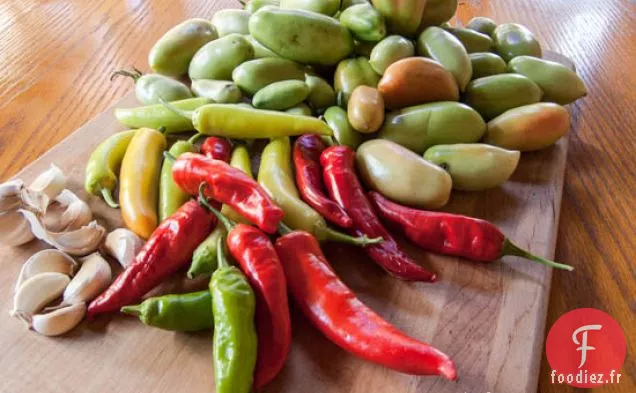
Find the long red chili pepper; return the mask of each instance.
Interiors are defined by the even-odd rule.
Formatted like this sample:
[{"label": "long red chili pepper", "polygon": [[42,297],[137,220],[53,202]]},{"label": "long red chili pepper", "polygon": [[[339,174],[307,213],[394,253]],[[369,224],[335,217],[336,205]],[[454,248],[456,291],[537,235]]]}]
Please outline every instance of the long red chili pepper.
[{"label": "long red chili pepper", "polygon": [[276,239],[275,247],[286,274],[291,295],[306,317],[328,338],[337,345],[359,357],[404,373],[419,375],[440,375],[450,380],[455,380],[457,376],[455,364],[446,354],[427,344],[407,336],[362,303],[355,295],[337,276],[322,253],[318,242],[311,234],[301,231],[294,231]]},{"label": "long red chili pepper", "polygon": [[264,189],[254,180],[240,170],[232,167],[223,161],[208,158],[198,154],[186,153],[179,156],[173,166],[172,172],[174,181],[182,190],[193,195],[198,195],[200,184],[205,182],[208,186],[205,191],[207,197],[228,205],[267,233],[274,233],[284,214],[281,208],[276,205]]},{"label": "long red chili pepper", "polygon": [[276,377],[283,367],[291,347],[291,325],[287,293],[287,286],[285,274],[275,249],[268,236],[257,228],[248,225],[240,224],[234,225],[216,209],[209,205],[202,194],[200,200],[225,226],[228,231],[227,240],[228,249],[242,270],[246,275],[256,295],[256,323],[258,339],[258,354],[254,377],[254,387],[257,389],[266,385]]},{"label": "long red chili pepper", "polygon": [[390,273],[401,279],[417,281],[436,281],[436,275],[419,266],[402,250],[380,221],[366,197],[355,172],[355,153],[351,148],[344,146],[333,146],[323,151],[320,158],[323,169],[323,179],[331,197],[341,205],[353,221],[353,233],[358,236],[363,235],[370,237],[381,237],[385,240],[381,243],[367,246],[363,249],[374,261]]},{"label": "long red chili pepper", "polygon": [[225,139],[217,137],[212,136],[206,138],[204,142],[201,144],[200,151],[203,154],[208,157],[226,162],[228,162],[230,158],[231,150],[231,146],[229,142]]},{"label": "long red chili pepper", "polygon": [[573,270],[571,266],[557,263],[534,255],[520,248],[513,243],[494,225],[487,221],[462,215],[419,210],[400,205],[390,201],[376,192],[369,192],[368,197],[378,213],[383,219],[400,228],[407,238],[425,250],[447,255],[459,256],[474,261],[488,262],[496,260],[505,255],[513,255],[529,259],[558,269]]},{"label": "long red chili pepper", "polygon": [[322,168],[320,164],[320,154],[327,146],[320,136],[313,134],[305,134],[298,138],[294,143],[293,158],[295,168],[296,180],[299,192],[303,200],[321,214],[329,221],[343,228],[348,228],[352,226],[352,220],[340,206],[326,196],[322,180]]},{"label": "long red chili pepper", "polygon": [[138,302],[144,295],[178,270],[189,263],[195,249],[205,238],[216,223],[215,215],[210,214],[196,200],[190,200],[157,227],[130,265],[117,278],[106,291],[91,302],[88,308],[88,316],[92,317],[102,313],[118,311],[124,306]]}]

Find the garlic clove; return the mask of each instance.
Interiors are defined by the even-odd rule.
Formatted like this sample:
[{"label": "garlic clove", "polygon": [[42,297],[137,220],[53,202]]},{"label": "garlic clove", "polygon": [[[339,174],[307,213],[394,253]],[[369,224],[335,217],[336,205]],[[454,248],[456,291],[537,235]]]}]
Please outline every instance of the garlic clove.
[{"label": "garlic clove", "polygon": [[31,227],[26,217],[16,210],[0,213],[0,243],[10,246],[18,246],[26,243],[30,241],[35,237],[31,231]]},{"label": "garlic clove", "polygon": [[61,295],[71,280],[67,275],[56,272],[47,272],[35,275],[24,282],[14,296],[14,306],[10,314],[24,320],[28,320],[34,314],[38,312],[48,304]]},{"label": "garlic clove", "polygon": [[89,302],[107,289],[112,279],[112,273],[109,263],[98,253],[96,252],[84,258],[80,269],[74,278],[70,282],[64,291],[62,304],[66,305],[73,304],[80,302]]},{"label": "garlic clove", "polygon": [[49,272],[55,272],[64,274],[70,277],[72,277],[79,266],[72,257],[56,249],[45,249],[31,256],[23,265],[17,280],[15,288],[15,292],[17,293],[22,284],[29,279],[37,274]]},{"label": "garlic clove", "polygon": [[19,208],[21,204],[20,192],[24,185],[23,181],[19,179],[16,179],[0,184],[0,213],[7,212]]},{"label": "garlic clove", "polygon": [[64,188],[66,184],[66,178],[61,169],[52,164],[50,168],[39,175],[31,184],[28,188],[34,191],[45,194],[50,199],[54,199]]},{"label": "garlic clove", "polygon": [[86,303],[82,302],[61,308],[46,314],[38,314],[31,317],[30,324],[31,328],[42,335],[49,336],[57,336],[66,333],[78,325],[86,314],[87,307]]},{"label": "garlic clove", "polygon": [[93,221],[77,229],[68,231],[59,232],[49,231],[44,224],[41,217],[28,210],[19,210],[29,222],[31,226],[31,230],[35,237],[44,241],[56,248],[71,255],[86,255],[96,250],[99,246],[106,232],[105,228]]},{"label": "garlic clove", "polygon": [[128,229],[122,228],[118,228],[109,233],[106,237],[104,247],[107,253],[113,257],[125,268],[130,265],[143,245],[143,240],[137,235]]},{"label": "garlic clove", "polygon": [[90,207],[74,193],[69,190],[63,189],[51,204],[47,208],[43,216],[43,221],[46,228],[50,231],[55,232],[59,232],[78,229],[87,224],[92,220],[92,213]]}]

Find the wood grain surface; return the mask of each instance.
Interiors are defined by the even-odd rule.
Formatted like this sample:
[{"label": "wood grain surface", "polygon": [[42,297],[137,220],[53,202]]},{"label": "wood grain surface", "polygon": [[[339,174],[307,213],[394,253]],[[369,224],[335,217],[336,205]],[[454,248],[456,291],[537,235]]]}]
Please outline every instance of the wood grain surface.
[{"label": "wood grain surface", "polygon": [[[499,22],[517,21],[530,27],[546,47],[572,57],[588,86],[591,95],[573,107],[576,120],[570,138],[556,149],[569,149],[556,251],[556,259],[577,266],[574,273],[555,272],[549,306],[548,327],[564,313],[578,307],[595,307],[607,312],[620,322],[628,338],[628,355],[621,382],[598,390],[608,392],[633,392],[636,371],[633,356],[636,346],[634,313],[636,238],[634,204],[635,175],[633,154],[636,141],[636,81],[635,8],[634,1],[558,0],[462,1],[457,19],[465,24],[473,15],[489,15]],[[215,9],[234,6],[231,1],[90,1],[44,2],[10,0],[0,3],[0,95],[0,179],[6,180],[91,118],[110,106],[132,88],[128,81],[108,82],[108,74],[115,68],[134,65],[145,69],[147,51],[155,40],[172,25],[190,16],[210,17]],[[342,362],[343,355],[314,333],[301,318],[294,319],[306,336],[296,338],[308,351],[293,354],[292,361],[314,361],[315,373],[327,387],[339,381],[351,381],[349,388],[341,386],[339,391],[369,391],[381,381],[399,379],[387,371],[372,367],[365,372]],[[502,323],[488,318],[466,304],[461,291],[452,293],[440,289],[456,301],[454,312],[468,315],[476,321],[475,331],[444,330],[449,337],[435,337],[433,342],[446,341],[459,333],[450,354],[469,351],[474,369],[460,370],[474,376],[466,391],[480,392],[479,373],[486,355],[499,365],[502,375],[482,375],[483,380],[514,377],[514,366],[503,362],[505,352],[485,355],[479,337],[507,341],[492,328]],[[173,360],[157,349],[154,353],[129,353],[126,362],[114,365],[123,369],[136,367],[148,374],[130,389],[149,391],[144,382],[151,384],[186,375],[208,384],[209,367],[186,371],[178,368],[164,375],[155,375],[153,370],[174,362],[186,362],[191,357],[210,355],[205,339],[164,334],[163,339],[204,343],[201,347],[187,345]],[[370,304],[399,325],[401,316],[391,308],[407,307],[408,314],[429,311],[408,309],[409,304],[386,304],[378,291],[389,281],[376,271],[369,277],[344,277]],[[9,369],[25,385],[0,385],[1,392],[25,391],[24,386],[38,386],[43,391],[56,391],[70,378],[91,379],[83,369],[71,371],[60,366],[61,373],[40,381],[33,370]],[[32,367],[48,363],[78,361],[63,351],[74,336],[57,342],[16,332],[33,351],[43,344],[60,350],[33,360]],[[498,278],[500,269],[471,269],[463,286],[481,285],[491,290],[502,285]],[[464,207],[485,217],[493,217],[515,232],[524,229],[506,216],[506,204]],[[548,366],[544,360],[539,389],[542,393],[582,390],[551,384]],[[433,331],[455,323],[450,312],[437,320],[438,326],[422,326],[418,337],[433,338]],[[75,387],[75,391],[121,391],[116,375],[108,385]],[[99,345],[103,350],[122,346],[123,335],[107,334]],[[96,130],[94,140],[83,138],[84,147],[77,147],[79,154],[98,143],[110,130]],[[88,357],[79,361],[90,366],[112,365],[113,359]],[[0,349],[0,361],[5,366],[12,363],[7,354],[12,348],[4,340]],[[83,164],[77,159],[73,178],[81,179]],[[4,311],[9,293],[4,281],[1,292]],[[434,263],[436,269],[455,277],[444,264]],[[466,264],[452,264],[457,273],[466,273]],[[20,261],[3,261],[13,272]],[[439,391],[447,391],[438,383],[424,382]],[[538,233],[550,234],[552,228],[532,228]],[[507,392],[493,384],[492,393]],[[76,339],[89,342],[90,332]],[[411,286],[398,295],[408,297]],[[24,259],[26,251],[13,255]],[[2,317],[0,325],[5,326],[8,317]],[[76,149],[64,150],[71,157]],[[437,302],[433,292],[429,303]],[[514,268],[523,266],[513,259]]]}]

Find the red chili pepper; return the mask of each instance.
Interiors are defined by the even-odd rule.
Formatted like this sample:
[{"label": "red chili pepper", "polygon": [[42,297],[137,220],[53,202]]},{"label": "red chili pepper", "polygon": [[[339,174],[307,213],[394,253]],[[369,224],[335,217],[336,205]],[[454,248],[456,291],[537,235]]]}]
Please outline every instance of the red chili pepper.
[{"label": "red chili pepper", "polygon": [[164,280],[189,263],[196,248],[207,236],[216,223],[216,218],[204,208],[196,200],[190,200],[157,227],[130,265],[117,278],[106,291],[91,302],[88,308],[89,319],[98,314],[118,311],[124,306],[138,302],[144,295]]},{"label": "red chili pepper", "polygon": [[323,169],[323,178],[331,198],[338,202],[342,206],[353,221],[353,233],[358,236],[363,235],[370,237],[381,237],[385,240],[381,243],[367,246],[363,249],[373,260],[387,271],[400,279],[418,281],[436,281],[436,275],[417,265],[399,246],[379,220],[366,197],[355,172],[355,153],[351,148],[344,146],[333,146],[323,151],[320,158]]},{"label": "red chili pepper", "polygon": [[231,150],[231,146],[229,142],[225,139],[217,137],[212,136],[206,138],[200,148],[201,153],[208,157],[226,162],[228,162],[230,158]]},{"label": "red chili pepper", "polygon": [[248,225],[240,224],[234,225],[215,208],[209,205],[201,194],[200,202],[216,215],[225,226],[228,231],[226,243],[230,252],[248,279],[256,295],[256,323],[258,339],[258,354],[254,377],[254,387],[257,389],[266,385],[276,377],[283,367],[291,347],[291,325],[287,293],[287,284],[283,269],[275,249],[268,236],[257,228]]},{"label": "red chili pepper", "polygon": [[419,210],[400,205],[390,201],[376,192],[368,192],[369,199],[383,219],[400,228],[407,238],[425,250],[447,255],[458,256],[475,261],[488,262],[496,260],[505,255],[513,255],[529,259],[556,268],[568,270],[574,270],[571,266],[557,263],[531,254],[515,245],[494,225],[487,221],[462,215]]},{"label": "red chili pepper", "polygon": [[407,336],[362,303],[355,295],[337,276],[324,256],[316,239],[309,232],[295,231],[276,239],[275,247],[286,274],[291,295],[306,317],[329,339],[342,348],[359,357],[404,373],[419,375],[440,375],[450,380],[455,380],[457,376],[455,364],[446,354],[427,344]]},{"label": "red chili pepper", "polygon": [[350,228],[352,225],[352,220],[340,206],[326,196],[322,180],[322,168],[320,164],[320,154],[327,146],[320,136],[313,134],[305,134],[298,138],[294,144],[293,157],[295,168],[297,186],[300,194],[304,201],[325,217],[329,221],[344,228]]},{"label": "red chili pepper", "polygon": [[209,185],[205,190],[206,197],[228,205],[267,233],[274,233],[284,214],[281,208],[276,205],[265,191],[251,178],[240,170],[232,167],[223,161],[211,159],[198,154],[184,153],[174,163],[172,172],[174,181],[182,190],[193,195],[197,195],[201,184],[205,182]]}]

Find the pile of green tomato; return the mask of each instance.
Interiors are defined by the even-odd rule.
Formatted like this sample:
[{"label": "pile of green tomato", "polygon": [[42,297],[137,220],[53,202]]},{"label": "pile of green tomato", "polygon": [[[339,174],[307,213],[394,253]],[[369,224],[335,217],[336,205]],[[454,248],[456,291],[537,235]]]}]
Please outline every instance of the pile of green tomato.
[{"label": "pile of green tomato", "polygon": [[192,122],[165,110],[163,100],[184,111],[192,111],[210,102],[252,109],[254,125],[242,137],[252,139],[269,137],[253,131],[268,120],[270,111],[285,112],[293,119],[306,116],[320,117],[333,132],[328,143],[347,145],[356,150],[359,173],[366,185],[397,202],[435,210],[447,203],[451,190],[478,191],[499,186],[514,174],[521,152],[539,150],[552,145],[569,130],[569,112],[562,107],[588,94],[582,79],[570,68],[559,63],[542,59],[542,46],[526,27],[513,23],[498,24],[486,17],[475,17],[464,27],[452,27],[448,22],[456,12],[457,0],[371,0],[252,0],[242,9],[227,9],[216,12],[210,20],[198,18],[184,21],[165,33],[149,52],[149,65],[155,73],[119,72],[135,78],[137,99],[147,107],[116,110],[118,120],[131,128],[163,126],[169,133],[194,129]]}]

